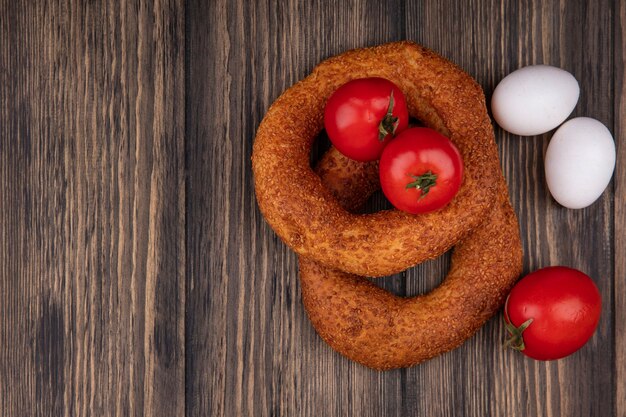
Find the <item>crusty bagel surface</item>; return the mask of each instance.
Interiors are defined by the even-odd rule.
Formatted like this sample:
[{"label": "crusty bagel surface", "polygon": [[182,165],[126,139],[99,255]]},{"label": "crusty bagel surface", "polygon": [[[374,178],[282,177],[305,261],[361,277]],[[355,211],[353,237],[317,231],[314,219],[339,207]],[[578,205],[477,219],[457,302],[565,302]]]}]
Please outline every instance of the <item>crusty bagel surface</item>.
[{"label": "crusty bagel surface", "polygon": [[[368,276],[383,276],[402,271],[425,260],[439,256],[483,222],[490,212],[500,180],[496,165],[497,153],[490,121],[485,106],[482,90],[471,77],[453,64],[427,49],[410,42],[398,42],[375,47],[349,51],[320,63],[310,75],[287,90],[274,102],[258,129],[252,156],[256,196],[261,211],[269,224],[286,244],[299,254],[325,265],[351,273]],[[324,106],[329,96],[340,86],[352,79],[376,76],[390,79],[405,92],[410,114],[446,135],[455,143],[462,155],[465,165],[463,183],[458,193],[449,205],[440,211],[416,216],[397,210],[387,210],[370,214],[353,214],[343,208],[310,167],[309,156],[312,143],[323,127]]]},{"label": "crusty bagel surface", "polygon": [[[369,367],[381,370],[411,366],[457,347],[470,337],[500,308],[507,294],[521,272],[522,254],[518,222],[509,201],[506,183],[500,173],[497,182],[496,202],[483,223],[455,246],[448,275],[439,287],[427,294],[409,298],[398,297],[378,287],[362,277],[326,267],[303,256],[299,258],[303,301],[308,315],[316,331],[332,348],[349,358]],[[359,164],[344,157],[332,148],[319,163],[318,170],[322,183],[345,208],[353,210],[362,204],[377,187],[375,164]]]}]

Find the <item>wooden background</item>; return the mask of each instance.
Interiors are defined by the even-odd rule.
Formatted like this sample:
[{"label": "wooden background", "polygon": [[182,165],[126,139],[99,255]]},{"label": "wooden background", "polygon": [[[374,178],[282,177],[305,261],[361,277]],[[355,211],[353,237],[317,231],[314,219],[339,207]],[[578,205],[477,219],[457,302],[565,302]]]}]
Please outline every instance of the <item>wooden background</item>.
[{"label": "wooden background", "polygon": [[[624,82],[626,1],[594,1],[399,1],[164,0],[131,2],[99,1],[0,1],[0,415],[5,416],[249,416],[626,416],[626,146],[626,89]],[[335,353],[317,337],[306,317],[300,299],[296,257],[263,221],[255,202],[249,156],[256,128],[272,101],[287,87],[306,75],[320,60],[348,49],[402,39],[419,41],[460,65],[480,82],[488,98],[500,78],[526,64],[548,63],[571,71],[581,84],[581,97],[573,115],[598,118],[615,134],[619,158],[613,182],[600,200],[586,210],[565,210],[549,198],[541,165],[550,134],[522,139],[495,128],[502,164],[522,229],[525,271],[559,263],[584,270],[596,280],[604,301],[600,325],[591,342],[575,355],[556,362],[537,362],[500,347],[505,335],[498,316],[460,349],[413,368],[380,373],[354,364]],[[446,271],[448,256],[383,281],[382,286],[408,296],[435,287]]]}]

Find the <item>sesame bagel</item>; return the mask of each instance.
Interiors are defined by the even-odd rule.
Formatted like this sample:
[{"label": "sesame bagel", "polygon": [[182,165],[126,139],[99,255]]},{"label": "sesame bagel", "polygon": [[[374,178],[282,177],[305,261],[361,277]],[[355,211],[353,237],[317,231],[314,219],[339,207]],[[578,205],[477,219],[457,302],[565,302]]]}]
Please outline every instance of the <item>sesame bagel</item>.
[{"label": "sesame bagel", "polygon": [[[330,267],[349,273],[374,277],[392,274],[444,253],[485,220],[495,200],[500,179],[497,167],[497,152],[490,120],[485,107],[482,90],[471,77],[453,64],[429,50],[411,42],[396,42],[375,47],[352,50],[321,62],[307,77],[284,92],[270,108],[258,129],[253,148],[252,162],[256,197],[261,211],[269,224],[283,241],[298,254]],[[370,214],[355,214],[345,209],[312,169],[309,162],[311,146],[323,127],[324,106],[330,95],[340,86],[354,78],[383,77],[395,83],[405,94],[410,114],[450,138],[461,152],[465,166],[463,182],[457,196],[442,210],[417,216],[393,209]]]}]

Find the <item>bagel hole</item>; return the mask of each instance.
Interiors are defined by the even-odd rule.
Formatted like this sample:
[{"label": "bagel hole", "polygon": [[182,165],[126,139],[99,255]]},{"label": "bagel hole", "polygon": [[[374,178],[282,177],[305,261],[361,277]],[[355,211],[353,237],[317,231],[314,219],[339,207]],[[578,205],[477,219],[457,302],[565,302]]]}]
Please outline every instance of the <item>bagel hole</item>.
[{"label": "bagel hole", "polygon": [[368,214],[373,213],[384,210],[393,209],[393,205],[387,200],[382,191],[379,189],[368,199],[366,203],[363,207],[360,213],[364,214]]},{"label": "bagel hole", "polygon": [[424,123],[420,120],[414,117],[411,116],[409,117],[408,128],[417,127],[426,127],[425,123]]},{"label": "bagel hole", "polygon": [[390,292],[397,296],[406,297],[411,297],[428,293],[434,289],[442,283],[449,271],[451,257],[452,251],[450,250],[439,257],[422,263],[401,273],[381,278],[368,278],[373,284]]},{"label": "bagel hole", "polygon": [[332,145],[324,128],[320,133],[312,145],[310,155],[310,166],[313,170],[317,164],[325,153],[329,150]]}]

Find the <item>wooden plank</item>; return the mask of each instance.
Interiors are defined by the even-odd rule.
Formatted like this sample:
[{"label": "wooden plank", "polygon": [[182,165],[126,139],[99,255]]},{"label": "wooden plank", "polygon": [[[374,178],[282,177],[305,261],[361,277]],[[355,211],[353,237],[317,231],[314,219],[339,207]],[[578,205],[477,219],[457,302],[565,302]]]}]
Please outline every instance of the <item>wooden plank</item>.
[{"label": "wooden plank", "polygon": [[613,67],[615,79],[614,90],[614,128],[613,132],[617,147],[617,161],[614,179],[615,191],[614,206],[615,210],[614,225],[615,246],[614,255],[615,268],[614,273],[614,297],[613,301],[614,311],[615,359],[614,374],[616,410],[615,416],[626,417],[626,333],[625,329],[626,317],[626,165],[626,98],[626,81],[625,77],[626,57],[624,50],[626,46],[626,1],[615,2],[614,21],[615,28],[614,57],[614,63]]},{"label": "wooden plank", "polygon": [[184,274],[185,270],[184,209],[184,8],[180,0],[119,4],[115,2],[3,2],[0,17],[0,192],[3,209],[0,213],[0,378],[0,411],[7,416],[46,415],[181,415],[184,411]]},{"label": "wooden plank", "polygon": [[[233,345],[227,346],[227,325],[234,323],[228,311],[229,299],[238,295],[228,292],[229,277],[227,272],[228,254],[228,237],[231,232],[230,212],[231,192],[238,192],[230,185],[237,180],[232,174],[232,145],[230,129],[237,121],[231,121],[228,106],[232,81],[227,72],[231,43],[227,28],[226,1],[221,0],[210,2],[187,2],[186,55],[195,59],[186,69],[186,152],[188,171],[187,194],[187,235],[186,288],[187,312],[185,325],[187,338],[185,348],[186,391],[185,395],[187,415],[225,415],[225,400],[235,394],[232,389],[226,390],[226,356],[229,348],[234,350]],[[232,284],[238,283],[234,277]]]}]

